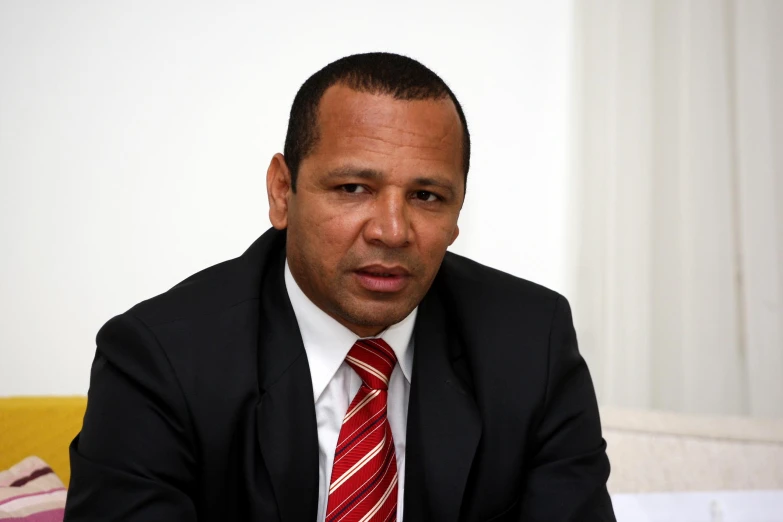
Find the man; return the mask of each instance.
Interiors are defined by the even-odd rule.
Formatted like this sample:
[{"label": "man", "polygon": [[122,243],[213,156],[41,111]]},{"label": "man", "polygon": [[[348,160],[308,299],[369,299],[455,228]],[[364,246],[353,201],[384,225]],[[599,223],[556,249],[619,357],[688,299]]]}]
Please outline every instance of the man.
[{"label": "man", "polygon": [[261,236],[242,256],[203,271],[108,322],[99,332],[84,427],[71,446],[72,475],[65,520],[302,521],[461,521],[614,521],[606,486],[609,470],[592,383],[577,347],[568,303],[554,292],[445,251],[458,236],[458,216],[464,200],[471,142],[459,101],[440,78],[416,61],[394,54],[374,53],[347,57],[330,64],[306,81],[293,102],[284,152],[273,157],[266,176],[272,229]]}]

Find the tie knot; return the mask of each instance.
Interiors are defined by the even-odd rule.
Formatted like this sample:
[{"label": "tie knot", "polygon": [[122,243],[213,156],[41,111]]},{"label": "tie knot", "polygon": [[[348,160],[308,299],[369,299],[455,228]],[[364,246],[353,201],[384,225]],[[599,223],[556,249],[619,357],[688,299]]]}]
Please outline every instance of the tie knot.
[{"label": "tie knot", "polygon": [[396,362],[396,357],[391,347],[381,339],[364,339],[356,341],[346,357],[346,362],[357,372],[364,384],[373,389],[387,390],[390,377]]}]

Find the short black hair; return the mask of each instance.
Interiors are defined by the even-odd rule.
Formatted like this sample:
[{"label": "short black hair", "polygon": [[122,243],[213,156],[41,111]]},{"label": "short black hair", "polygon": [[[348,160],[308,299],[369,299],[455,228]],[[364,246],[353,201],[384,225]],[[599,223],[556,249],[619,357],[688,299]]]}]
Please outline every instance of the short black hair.
[{"label": "short black hair", "polygon": [[466,183],[470,159],[470,138],[466,119],[461,106],[453,92],[439,76],[419,62],[411,58],[393,53],[375,52],[348,56],[332,62],[307,79],[297,93],[292,104],[284,148],[284,156],[291,175],[292,190],[296,192],[296,182],[301,161],[314,149],[319,138],[318,123],[318,106],[323,95],[328,88],[337,84],[343,84],[356,91],[389,95],[399,100],[439,100],[449,97],[454,104],[462,126],[462,161]]}]

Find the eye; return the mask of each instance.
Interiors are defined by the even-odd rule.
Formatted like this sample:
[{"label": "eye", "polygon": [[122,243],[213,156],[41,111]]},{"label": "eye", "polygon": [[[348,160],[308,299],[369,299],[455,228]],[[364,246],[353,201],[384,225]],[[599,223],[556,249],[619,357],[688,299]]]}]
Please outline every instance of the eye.
[{"label": "eye", "polygon": [[366,189],[362,186],[358,184],[346,184],[339,187],[342,191],[347,193],[354,194],[359,193],[366,192]]},{"label": "eye", "polygon": [[437,195],[431,192],[422,190],[416,192],[415,195],[416,199],[426,202],[434,202],[440,199]]}]

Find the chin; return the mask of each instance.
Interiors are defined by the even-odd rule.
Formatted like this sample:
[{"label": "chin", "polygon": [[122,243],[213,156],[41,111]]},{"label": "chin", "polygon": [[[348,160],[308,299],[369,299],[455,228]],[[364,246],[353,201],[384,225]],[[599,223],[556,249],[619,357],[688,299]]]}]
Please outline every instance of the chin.
[{"label": "chin", "polygon": [[370,310],[367,308],[377,308],[370,305],[352,313],[346,314],[345,318],[355,325],[365,327],[371,327],[376,326],[384,328],[397,323],[406,318],[412,310],[401,309],[400,307],[376,307],[380,309]]}]

